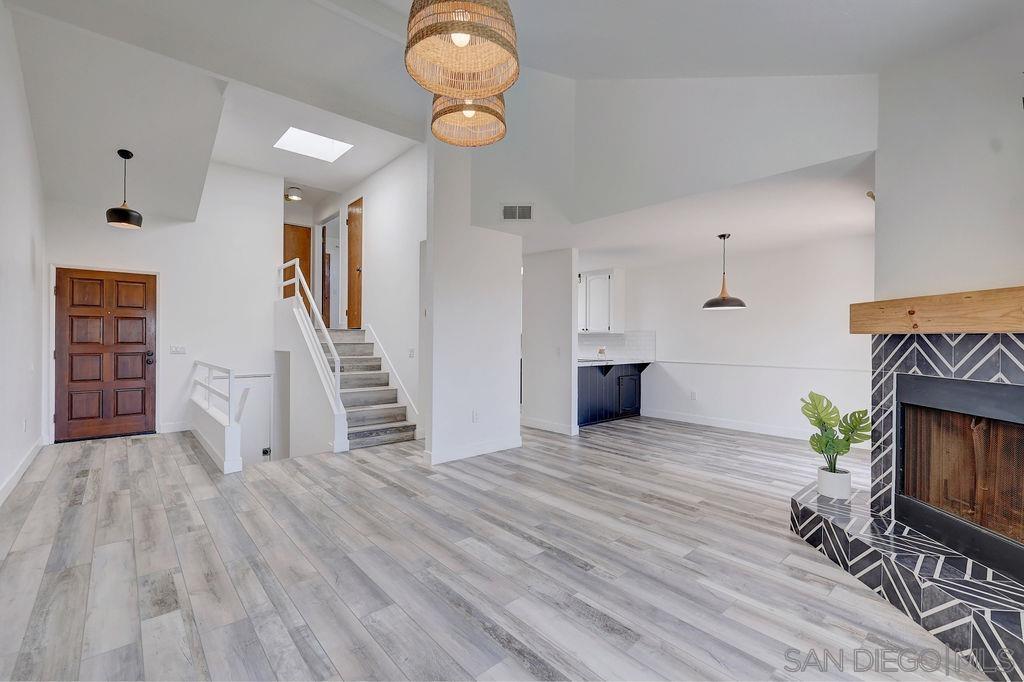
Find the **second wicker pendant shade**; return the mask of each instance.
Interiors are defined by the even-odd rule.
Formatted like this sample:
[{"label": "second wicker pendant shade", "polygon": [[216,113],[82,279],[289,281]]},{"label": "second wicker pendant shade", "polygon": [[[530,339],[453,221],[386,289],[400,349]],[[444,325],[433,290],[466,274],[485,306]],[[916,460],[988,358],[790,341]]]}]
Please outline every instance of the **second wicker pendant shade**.
[{"label": "second wicker pendant shade", "polygon": [[413,0],[410,12],[405,60],[408,72],[417,83],[432,93],[462,100],[480,100],[498,95],[513,85],[519,77],[516,29],[507,0]]},{"label": "second wicker pendant shade", "polygon": [[502,139],[506,132],[504,96],[500,95],[478,100],[464,100],[439,95],[435,95],[432,108],[431,127],[433,133],[439,140],[456,146],[467,147],[479,147],[494,143]]}]

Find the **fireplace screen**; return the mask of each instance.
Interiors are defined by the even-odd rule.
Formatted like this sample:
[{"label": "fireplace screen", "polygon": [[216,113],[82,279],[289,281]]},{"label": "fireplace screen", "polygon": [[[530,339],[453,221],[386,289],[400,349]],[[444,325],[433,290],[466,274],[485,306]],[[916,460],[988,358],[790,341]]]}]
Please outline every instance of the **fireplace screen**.
[{"label": "fireplace screen", "polygon": [[1019,542],[1024,542],[1024,425],[909,404],[903,405],[904,425],[903,493],[925,503]]}]

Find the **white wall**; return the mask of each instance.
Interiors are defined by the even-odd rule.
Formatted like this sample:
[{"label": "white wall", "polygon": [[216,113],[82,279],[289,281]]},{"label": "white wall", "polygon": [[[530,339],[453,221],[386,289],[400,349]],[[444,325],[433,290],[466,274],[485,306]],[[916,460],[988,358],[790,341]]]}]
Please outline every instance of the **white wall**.
[{"label": "white wall", "polygon": [[[334,268],[341,280],[347,278],[347,206],[358,198],[363,197],[363,258],[362,313],[363,325],[372,327],[391,362],[395,378],[401,381],[412,404],[411,418],[419,408],[418,367],[417,351],[419,344],[419,262],[420,244],[427,236],[427,153],[424,145],[417,145],[335,200],[318,205],[318,225],[335,213],[339,213],[342,246],[338,267]],[[341,285],[339,293],[341,313],[347,306],[347,285]],[[339,315],[336,327],[344,326],[345,316]]]},{"label": "white wall", "polygon": [[[198,216],[194,223],[171,222],[146,213],[145,206],[136,207],[144,213],[144,230],[137,232],[119,231],[104,224],[103,215],[74,204],[51,202],[46,207],[47,262],[51,268],[64,266],[156,273],[158,290],[157,313],[157,426],[160,431],[187,429],[188,378],[196,359],[234,368],[241,373],[273,373],[273,303],[278,297],[276,267],[281,263],[283,211],[281,197],[281,178],[213,162],[210,166]],[[47,325],[53,325],[52,295],[39,308],[46,311]],[[52,413],[52,359],[46,380]],[[170,345],[186,346],[187,355],[169,355]],[[268,407],[251,401],[247,408],[265,414]]]},{"label": "white wall", "polygon": [[42,434],[43,399],[40,380],[43,357],[43,304],[47,280],[44,258],[43,202],[38,164],[17,49],[9,12],[0,2],[0,122],[0,204],[3,208],[0,230],[0,315],[4,330],[0,337],[0,459],[0,503],[4,500],[34,456]]},{"label": "white wall", "polygon": [[[874,150],[877,145],[878,79],[871,75],[796,77],[600,80],[573,80],[526,68],[507,98],[508,135],[503,142],[473,152],[472,224],[530,235],[667,201],[719,189]],[[534,203],[533,223],[502,223],[498,216],[501,203]]]},{"label": "white wall", "polygon": [[877,155],[877,194],[876,295],[877,299],[1024,285],[1021,257],[1024,252],[1024,116],[1021,105],[1024,92],[1024,18],[971,40],[885,71],[880,77],[879,148]]},{"label": "white wall", "polygon": [[739,311],[701,311],[702,303],[718,293],[721,274],[718,258],[703,258],[670,266],[628,270],[627,326],[657,331],[657,362],[643,373],[642,411],[645,415],[791,437],[807,437],[809,428],[799,409],[799,399],[811,390],[828,395],[845,411],[868,407],[870,394],[870,337],[848,334],[848,303],[871,298],[873,276],[873,241],[869,236],[823,240],[784,250],[729,253],[729,292],[744,299],[749,307]]},{"label": "white wall", "polygon": [[430,271],[422,279],[431,290],[424,298],[426,334],[430,336],[431,356],[424,375],[429,377],[429,425],[426,430],[427,457],[434,464],[520,446],[519,365],[522,322],[522,241],[520,237],[470,225],[470,155],[465,151],[428,141],[430,160],[428,242],[423,259]]},{"label": "white wall", "polygon": [[533,204],[533,229],[555,229],[569,223],[574,194],[574,126],[576,81],[528,68],[523,70],[519,81],[506,96],[508,131],[505,139],[494,145],[472,151],[472,222],[475,226],[502,228],[500,208],[504,204]]},{"label": "white wall", "polygon": [[877,144],[877,77],[868,75],[809,77],[606,80],[579,81],[576,91],[576,116],[577,222],[758,179],[874,150]]},{"label": "white wall", "polygon": [[578,433],[577,406],[577,304],[578,288],[576,284],[577,252],[574,248],[527,255],[523,259],[523,318],[522,339],[523,373],[522,424],[567,435]]}]

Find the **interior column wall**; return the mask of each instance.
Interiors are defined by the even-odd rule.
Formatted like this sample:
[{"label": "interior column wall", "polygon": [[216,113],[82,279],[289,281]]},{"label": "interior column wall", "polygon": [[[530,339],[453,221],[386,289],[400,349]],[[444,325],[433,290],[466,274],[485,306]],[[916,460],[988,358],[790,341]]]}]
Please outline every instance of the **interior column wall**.
[{"label": "interior column wall", "polygon": [[0,337],[0,467],[0,503],[4,500],[34,456],[41,441],[43,412],[41,370],[43,359],[43,311],[46,287],[44,220],[42,192],[36,150],[10,12],[0,2],[0,122],[0,205],[3,209],[0,231],[0,314],[4,329]]},{"label": "interior column wall", "polygon": [[578,316],[576,279],[578,254],[574,248],[525,255],[523,260],[522,425],[569,435],[578,434],[577,407],[577,320]]},{"label": "interior column wall", "polygon": [[470,225],[471,162],[469,152],[429,141],[431,177],[428,230],[429,247],[425,252],[425,262],[430,271],[424,280],[430,287],[424,310],[430,337],[430,424],[426,434],[427,458],[434,464],[520,446],[519,381],[520,342],[522,326],[522,242],[521,237]]}]

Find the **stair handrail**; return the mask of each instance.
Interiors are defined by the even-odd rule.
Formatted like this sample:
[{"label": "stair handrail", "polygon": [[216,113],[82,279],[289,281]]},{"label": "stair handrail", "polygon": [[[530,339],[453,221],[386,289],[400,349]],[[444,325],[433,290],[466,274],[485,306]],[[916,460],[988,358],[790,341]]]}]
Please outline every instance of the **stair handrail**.
[{"label": "stair handrail", "polygon": [[315,335],[319,335],[321,339],[321,350],[318,359],[333,378],[333,402],[336,408],[340,411],[341,369],[341,361],[320,311],[308,286],[300,265],[300,261],[296,258],[289,261],[278,267],[278,272],[282,280],[288,267],[294,267],[295,275],[290,279],[279,283],[282,297],[287,286],[296,285],[296,291],[302,292],[294,298],[305,299],[307,306],[299,305],[309,320]]}]

